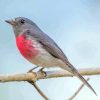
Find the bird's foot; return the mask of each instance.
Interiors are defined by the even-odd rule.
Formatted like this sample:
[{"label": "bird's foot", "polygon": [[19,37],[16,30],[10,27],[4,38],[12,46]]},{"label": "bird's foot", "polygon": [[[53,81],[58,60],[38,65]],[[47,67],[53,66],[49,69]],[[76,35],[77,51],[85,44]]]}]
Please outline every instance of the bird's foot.
[{"label": "bird's foot", "polygon": [[40,72],[45,75],[44,76],[45,78],[47,75],[45,71],[44,72],[44,68],[42,68],[38,71]]},{"label": "bird's foot", "polygon": [[[44,68],[41,68],[41,70],[40,68],[38,72],[42,73],[44,76],[45,78],[47,76],[46,71],[45,73]],[[37,66],[33,68],[28,71],[28,73],[29,73],[38,68],[40,66]]]}]

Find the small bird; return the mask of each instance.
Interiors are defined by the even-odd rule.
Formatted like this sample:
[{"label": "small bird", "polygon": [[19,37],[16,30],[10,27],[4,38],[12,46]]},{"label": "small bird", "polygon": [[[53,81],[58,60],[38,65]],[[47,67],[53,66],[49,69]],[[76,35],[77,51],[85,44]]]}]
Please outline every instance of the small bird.
[{"label": "small bird", "polygon": [[51,67],[51,68],[55,67],[59,67],[67,71],[68,71],[76,76],[84,83],[96,94],[95,90],[92,87],[79,73],[75,68],[68,60],[66,56],[62,50],[60,48],[55,42],[53,39],[52,39],[39,28],[34,22],[27,18],[22,17],[18,17],[13,20],[6,20],[6,22],[12,25],[16,39],[16,44],[19,50],[23,57],[27,59],[27,60],[33,64],[38,65],[36,66],[41,66],[43,68],[47,68]]}]

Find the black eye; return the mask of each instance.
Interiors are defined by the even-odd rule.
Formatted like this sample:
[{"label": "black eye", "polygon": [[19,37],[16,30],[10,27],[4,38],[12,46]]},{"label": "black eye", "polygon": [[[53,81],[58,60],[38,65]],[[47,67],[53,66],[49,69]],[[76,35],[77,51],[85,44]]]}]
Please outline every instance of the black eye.
[{"label": "black eye", "polygon": [[24,18],[23,20],[22,18],[20,21],[21,24],[24,24],[25,22]]}]

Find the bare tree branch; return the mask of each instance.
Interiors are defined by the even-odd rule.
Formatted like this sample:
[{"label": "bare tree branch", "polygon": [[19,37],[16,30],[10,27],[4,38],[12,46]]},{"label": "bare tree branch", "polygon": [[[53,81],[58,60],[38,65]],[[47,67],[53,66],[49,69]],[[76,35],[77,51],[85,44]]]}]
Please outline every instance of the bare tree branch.
[{"label": "bare tree branch", "polygon": [[[46,76],[44,73],[40,72],[32,72],[21,74],[7,75],[0,75],[0,82],[5,82],[20,81],[33,81],[34,82],[40,79],[56,78],[59,77],[70,77],[75,76],[70,73],[66,71],[46,71]],[[81,75],[99,75],[100,73],[100,68],[89,68],[87,69],[80,69],[79,72]]]},{"label": "bare tree branch", "polygon": [[[75,98],[85,85],[85,83],[81,84],[81,85],[78,89],[68,100],[73,100]],[[88,81],[90,78],[87,79],[87,80]]]},{"label": "bare tree branch", "polygon": [[[47,96],[42,92],[35,82],[40,79],[56,78],[59,77],[70,77],[74,76],[74,75],[66,71],[47,71],[44,73],[40,71],[36,72],[29,71],[29,72],[22,74],[7,75],[0,75],[0,80],[1,84],[3,82],[7,82],[22,81],[26,81],[33,85],[39,93],[45,100],[49,100]],[[81,75],[99,75],[100,73],[100,68],[89,68],[87,69],[80,69],[78,70]],[[75,93],[71,98],[68,99],[71,100],[79,93],[79,92],[84,85],[83,83],[82,85]]]},{"label": "bare tree branch", "polygon": [[32,85],[33,85],[38,92],[45,100],[49,100],[47,96],[42,92],[36,83],[31,81],[32,82],[27,81]]}]

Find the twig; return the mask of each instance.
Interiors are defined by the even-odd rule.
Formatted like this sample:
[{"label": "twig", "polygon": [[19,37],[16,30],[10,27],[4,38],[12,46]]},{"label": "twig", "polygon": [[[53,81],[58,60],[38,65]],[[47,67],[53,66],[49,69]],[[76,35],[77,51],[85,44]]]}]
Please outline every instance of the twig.
[{"label": "twig", "polygon": [[47,96],[43,93],[35,82],[29,81],[28,80],[29,83],[35,87],[35,88],[39,93],[45,100],[49,100]]},{"label": "twig", "polygon": [[[68,100],[73,100],[75,98],[85,85],[85,83],[83,83],[78,89]],[[90,78],[87,78],[87,80],[88,82]]]}]

